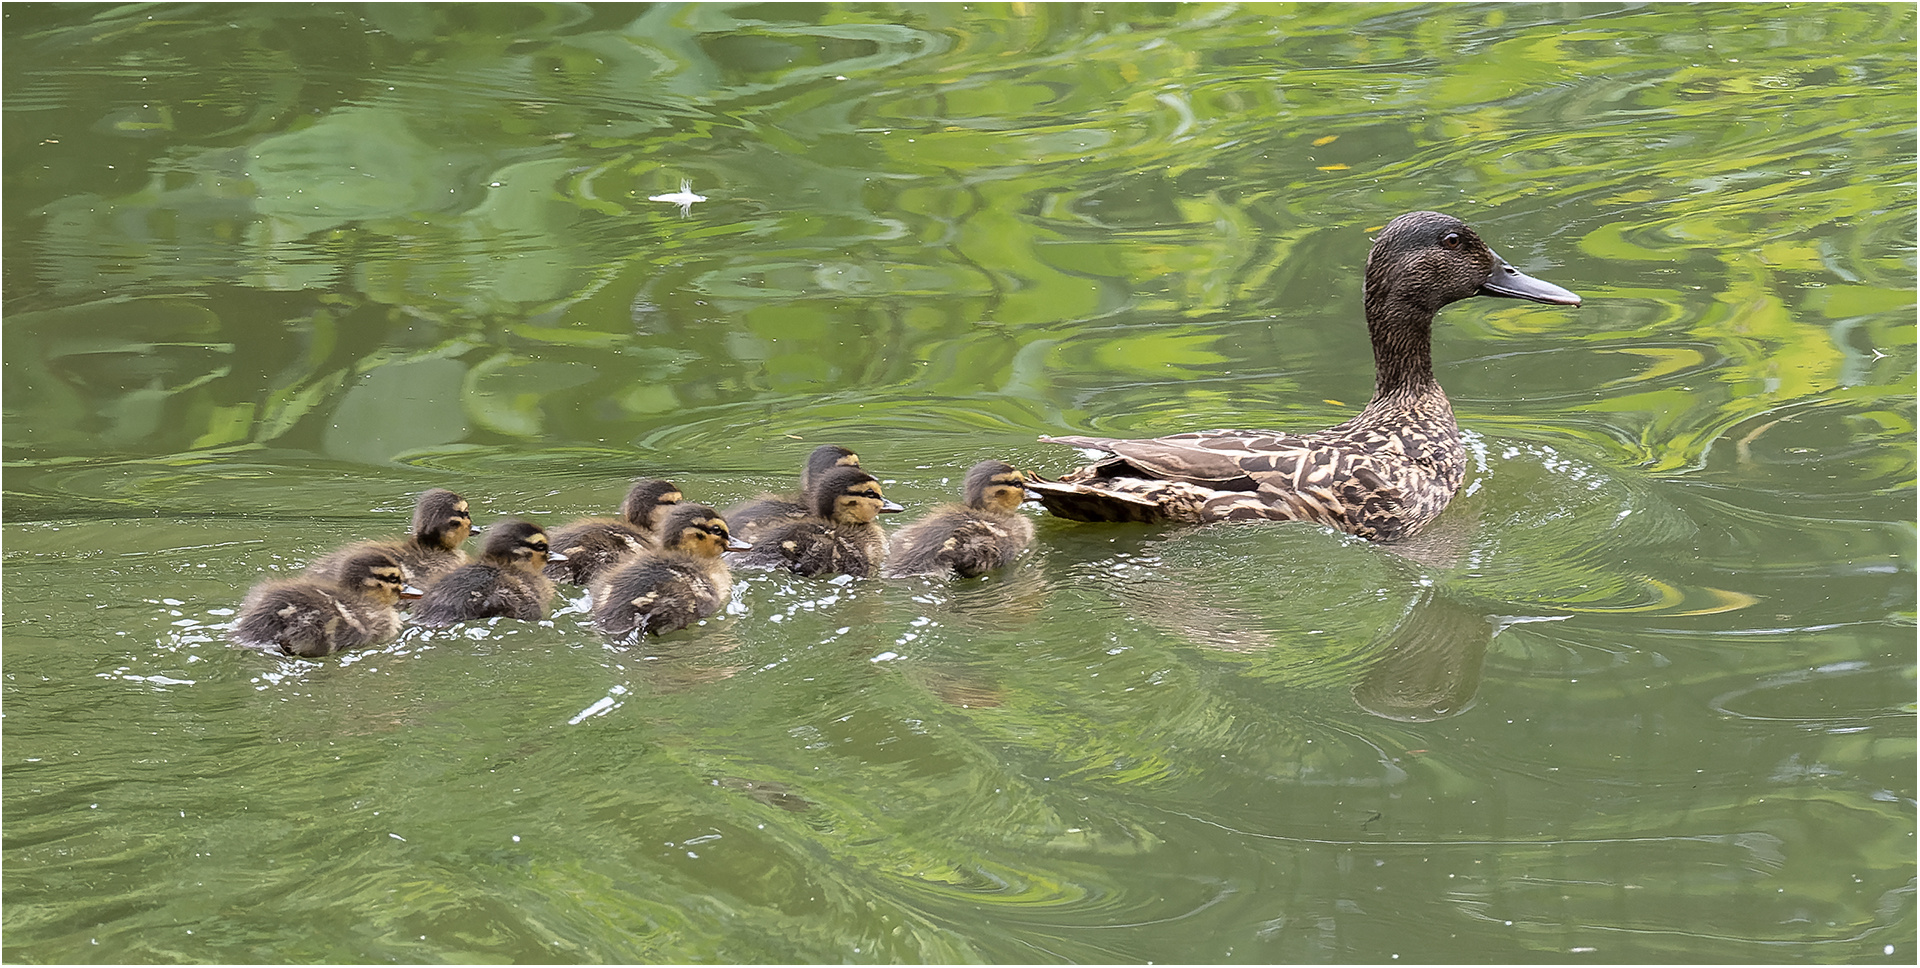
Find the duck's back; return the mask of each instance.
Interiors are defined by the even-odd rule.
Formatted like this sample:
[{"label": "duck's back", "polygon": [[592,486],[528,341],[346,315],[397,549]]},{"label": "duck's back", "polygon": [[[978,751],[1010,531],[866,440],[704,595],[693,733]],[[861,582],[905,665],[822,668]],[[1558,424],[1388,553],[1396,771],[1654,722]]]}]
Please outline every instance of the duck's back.
[{"label": "duck's back", "polygon": [[793,497],[766,494],[729,508],[723,515],[732,533],[750,542],[757,542],[763,534],[794,524],[809,517],[810,513],[806,506]]},{"label": "duck's back", "polygon": [[375,550],[387,552],[401,565],[407,580],[423,590],[468,561],[464,550],[425,546],[413,540],[400,539],[357,542],[328,553],[307,566],[304,574],[321,579],[338,580],[345,562],[366,552]]},{"label": "duck's back", "polygon": [[547,605],[553,593],[553,584],[543,576],[476,562],[453,570],[429,587],[411,609],[415,622],[424,625],[446,625],[467,620],[494,617],[504,617],[523,620],[538,620],[545,617]]},{"label": "duck's back", "polygon": [[885,571],[888,576],[939,575],[951,571],[963,577],[971,577],[1008,566],[1032,539],[1034,528],[1029,520],[1020,514],[1000,514],[957,505],[938,510],[926,518],[905,527],[892,536]]},{"label": "duck's back", "polygon": [[565,555],[565,560],[548,562],[543,571],[548,578],[583,586],[591,584],[595,577],[637,554],[654,549],[658,543],[652,534],[626,521],[609,517],[582,519],[553,530],[549,535],[552,549]]},{"label": "duck's back", "polygon": [[785,568],[806,577],[839,574],[870,578],[878,574],[886,553],[887,543],[883,530],[875,524],[835,524],[817,519],[806,519],[776,528],[753,539],[753,550],[745,552],[740,560],[743,566]]},{"label": "duck's back", "polygon": [[628,561],[593,586],[593,619],[596,629],[607,635],[662,634],[681,629],[719,612],[729,593],[732,583],[723,562],[704,564],[685,553],[650,553]]},{"label": "duck's back", "polygon": [[375,602],[355,600],[312,579],[296,579],[262,584],[251,590],[243,601],[232,634],[235,641],[255,647],[278,648],[291,655],[317,657],[378,642],[396,635],[401,621],[393,609]]}]

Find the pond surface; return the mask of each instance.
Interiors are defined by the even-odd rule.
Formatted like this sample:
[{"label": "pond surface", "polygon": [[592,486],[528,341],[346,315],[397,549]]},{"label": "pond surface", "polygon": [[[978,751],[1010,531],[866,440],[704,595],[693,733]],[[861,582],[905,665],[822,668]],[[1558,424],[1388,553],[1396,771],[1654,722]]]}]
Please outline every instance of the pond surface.
[{"label": "pond surface", "polygon": [[[1915,11],[1910,5],[143,5],[4,8],[4,958],[15,962],[1915,961]],[[246,588],[352,539],[400,534],[416,492],[453,487],[487,520],[608,514],[633,476],[666,476],[717,508],[792,483],[815,444],[848,444],[915,518],[987,456],[1057,475],[1079,459],[1039,434],[1146,436],[1210,427],[1320,428],[1351,416],[1372,390],[1358,279],[1372,230],[1415,208],[1460,215],[1521,269],[1583,295],[1580,309],[1477,298],[1441,313],[1434,362],[1470,440],[1467,485],[1433,529],[1407,547],[1377,547],[1304,524],[1150,529],[1036,517],[1037,541],[1011,571],[975,580],[824,581],[741,571],[726,615],[636,648],[602,642],[572,587],[546,623],[473,622],[314,662],[229,646],[223,632]]]}]

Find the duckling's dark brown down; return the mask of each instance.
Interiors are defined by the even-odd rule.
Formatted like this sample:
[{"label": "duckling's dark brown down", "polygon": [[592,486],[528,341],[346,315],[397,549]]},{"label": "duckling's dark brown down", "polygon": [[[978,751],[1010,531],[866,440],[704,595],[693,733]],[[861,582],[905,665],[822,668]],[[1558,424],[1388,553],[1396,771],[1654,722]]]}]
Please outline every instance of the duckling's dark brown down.
[{"label": "duckling's dark brown down", "polygon": [[1558,305],[1579,306],[1578,295],[1516,271],[1459,219],[1435,212],[1413,212],[1392,220],[1376,240],[1367,259],[1364,300],[1376,371],[1375,394],[1356,417],[1332,428],[1304,434],[1259,430],[1208,430],[1144,440],[1059,435],[1040,439],[1113,455],[1063,475],[1057,482],[1029,482],[1052,513],[1079,520],[1199,523],[1240,520],[1308,520],[1376,541],[1392,541],[1415,534],[1443,510],[1461,483],[1466,459],[1451,405],[1431,371],[1431,324],[1441,306],[1476,295],[1511,297]]}]

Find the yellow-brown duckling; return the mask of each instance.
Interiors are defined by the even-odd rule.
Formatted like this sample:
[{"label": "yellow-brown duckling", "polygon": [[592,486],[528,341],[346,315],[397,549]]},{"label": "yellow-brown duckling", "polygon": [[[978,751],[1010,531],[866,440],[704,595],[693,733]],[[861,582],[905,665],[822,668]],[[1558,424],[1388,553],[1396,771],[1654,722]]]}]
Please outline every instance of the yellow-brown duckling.
[{"label": "yellow-brown duckling", "polygon": [[637,555],[604,574],[592,585],[593,623],[601,633],[619,637],[637,634],[663,634],[687,627],[718,612],[728,598],[732,580],[722,553],[728,550],[746,550],[751,546],[731,536],[727,523],[708,506],[682,503],[668,511],[659,527],[660,548]]},{"label": "yellow-brown duckling", "polygon": [[390,640],[398,633],[402,622],[395,606],[406,589],[403,568],[390,552],[377,548],[365,548],[345,557],[338,565],[337,577],[325,578],[309,575],[258,583],[245,596],[230,635],[238,643],[254,647],[275,648],[289,655],[312,658]]},{"label": "yellow-brown duckling", "polygon": [[524,620],[544,619],[555,585],[541,573],[547,562],[562,556],[551,551],[547,535],[539,526],[525,521],[509,520],[492,525],[480,561],[458,567],[427,588],[412,608],[413,620],[420,625],[443,626],[461,621],[498,616]]},{"label": "yellow-brown duckling", "polygon": [[1027,497],[1024,474],[1001,460],[986,460],[971,467],[963,485],[964,505],[947,505],[893,533],[885,574],[890,577],[955,574],[971,577],[1009,565],[1030,542],[1035,532],[1032,522],[1016,510]]},{"label": "yellow-brown duckling", "polygon": [[814,514],[818,483],[829,472],[839,467],[860,467],[859,457],[852,450],[836,445],[821,445],[811,453],[802,471],[799,494],[785,496],[766,494],[728,509],[724,515],[735,535],[753,543],[761,533],[807,519]]},{"label": "yellow-brown duckling", "polygon": [[331,552],[310,564],[306,570],[307,575],[323,578],[338,578],[344,561],[366,550],[377,549],[386,551],[398,561],[410,582],[423,589],[468,561],[461,546],[471,534],[480,530],[473,525],[467,500],[450,490],[435,488],[421,493],[416,502],[409,538],[357,542]]},{"label": "yellow-brown duckling", "polygon": [[763,532],[741,559],[741,565],[787,569],[807,577],[836,574],[870,577],[877,575],[886,553],[885,533],[875,521],[878,514],[905,510],[883,496],[877,478],[855,466],[831,469],[817,481],[813,516]]},{"label": "yellow-brown duckling", "polygon": [[596,576],[638,553],[657,548],[656,525],[664,513],[684,498],[677,485],[664,480],[642,479],[632,484],[621,505],[618,518],[594,517],[576,520],[549,532],[551,548],[564,555],[564,559],[551,559],[543,571],[548,578],[578,585],[589,585]]}]

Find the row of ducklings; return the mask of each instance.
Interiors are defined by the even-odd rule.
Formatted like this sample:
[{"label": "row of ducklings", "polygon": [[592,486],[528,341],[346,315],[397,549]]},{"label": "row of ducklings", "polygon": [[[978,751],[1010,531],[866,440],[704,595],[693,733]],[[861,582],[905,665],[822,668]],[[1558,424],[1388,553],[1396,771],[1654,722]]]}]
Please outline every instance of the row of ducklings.
[{"label": "row of ducklings", "polygon": [[585,587],[591,592],[593,625],[614,637],[672,632],[713,615],[726,603],[731,587],[726,551],[742,566],[789,570],[807,577],[844,574],[860,577],[958,574],[969,577],[1007,566],[1032,539],[1033,525],[1015,510],[1028,496],[1023,473],[1002,461],[986,460],[972,467],[963,484],[964,503],[944,506],[894,533],[891,543],[876,521],[879,514],[901,511],[848,449],[830,445],[815,449],[802,472],[799,494],[762,496],[718,513],[706,505],[687,503],[675,484],[644,479],[631,486],[616,517],[584,518],[547,532],[531,522],[510,519],[490,525],[480,559],[469,563],[461,545],[476,531],[467,502],[452,491],[437,488],[419,495],[407,539],[357,542],[321,556],[296,577],[259,583],[247,593],[230,634],[239,643],[310,658],[381,642],[399,634],[401,600],[411,597],[411,621],[430,627],[495,616],[527,620],[544,619],[557,580]]}]

